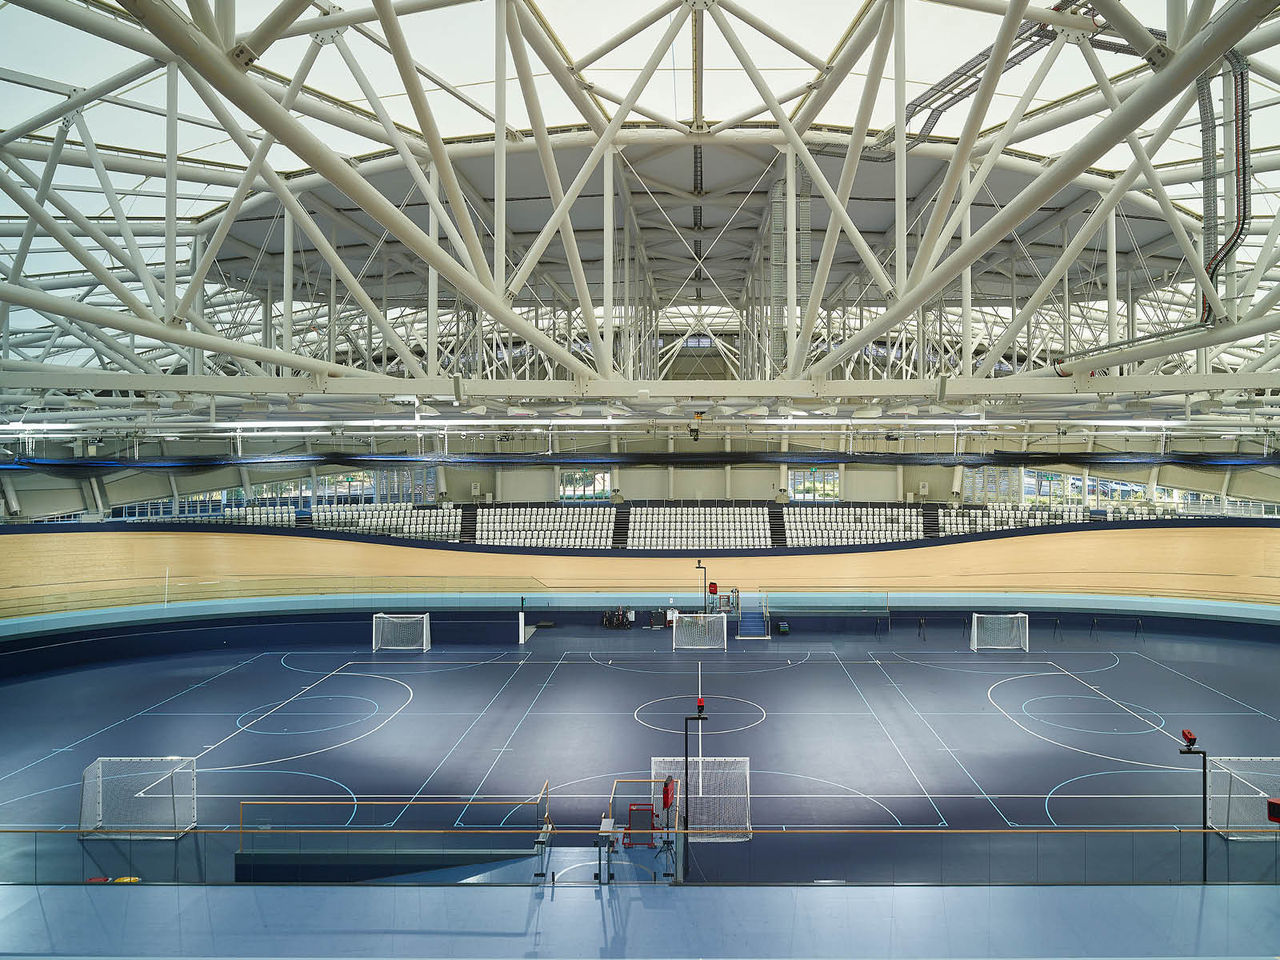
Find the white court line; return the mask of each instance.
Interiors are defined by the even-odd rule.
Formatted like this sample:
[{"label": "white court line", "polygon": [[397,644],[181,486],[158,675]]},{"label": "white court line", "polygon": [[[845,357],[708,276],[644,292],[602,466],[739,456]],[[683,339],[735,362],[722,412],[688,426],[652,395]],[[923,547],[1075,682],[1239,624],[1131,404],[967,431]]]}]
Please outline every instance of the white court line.
[{"label": "white court line", "polygon": [[1061,676],[1061,673],[1037,672],[1006,677],[988,686],[987,695],[988,701],[1013,724],[1026,733],[1046,743],[1074,752],[1099,759],[1153,769],[1184,772],[1191,772],[1191,768],[1149,762],[1113,756],[1084,749],[1051,738],[1038,733],[1021,723],[995,700],[994,694],[995,688],[1011,681],[1042,677]]},{"label": "white court line", "polygon": [[1126,712],[1145,723],[1153,729],[1165,735],[1179,744],[1183,743],[1182,738],[1171,733],[1163,727],[1142,716],[1126,705],[1105,694],[1097,685],[1091,684],[1055,663],[1053,665],[1064,674],[1081,683],[1102,698],[1119,707]]},{"label": "white court line", "polygon": [[[526,660],[516,661],[515,668],[511,674],[458,738],[448,752],[440,760],[426,778],[415,793],[410,796],[409,804],[420,796],[426,785],[439,771],[483,717],[487,711],[516,677]],[[409,808],[408,803],[388,825],[395,826]]]},{"label": "white court line", "polygon": [[877,661],[877,666],[905,702],[933,735],[977,789],[981,791],[992,807],[1008,826],[1014,826],[999,808],[995,801],[985,794],[981,785],[963,763],[952,748],[943,739],[931,723],[918,711],[897,682],[889,674],[883,665]]},{"label": "white court line", "polygon": [[512,741],[523,723],[527,719],[536,703],[552,680],[557,669],[565,657],[562,653],[561,658],[551,670],[538,689],[525,712],[515,725],[502,747],[496,750],[496,755],[492,763],[477,785],[470,800],[467,800],[459,814],[455,826],[462,826],[462,819],[472,803],[504,754],[510,747]]},{"label": "white court line", "polygon": [[1135,655],[1196,684],[1246,708],[1261,716],[1280,722],[1280,719],[1221,691],[1208,684],[1196,679],[1150,657],[1135,651]]},{"label": "white court line", "polygon": [[282,701],[270,710],[243,726],[237,726],[236,730],[221,740],[207,747],[192,759],[198,760],[210,752],[251,727],[260,721],[288,704],[341,671],[341,670],[351,662],[349,661],[326,675],[306,686],[286,700]]},{"label": "white court line", "polygon": [[941,811],[933,801],[927,790],[894,739],[869,702],[837,653],[832,650],[832,655],[839,664],[862,701],[885,735],[916,782],[923,794],[930,797],[930,801],[941,823],[945,825],[946,819]]},{"label": "white court line", "polygon": [[[309,757],[344,747],[374,734],[384,727],[403,712],[415,698],[411,687],[396,678],[379,674],[357,672],[341,675],[351,677],[364,677],[384,680],[402,686],[408,693],[408,697],[404,703],[374,727],[356,736],[344,741],[299,754],[286,757],[276,757],[251,763],[237,764],[205,769],[200,772],[228,771],[243,770],[275,763],[281,763]],[[245,727],[240,729],[220,742],[224,742],[258,721],[255,720]],[[311,686],[321,683],[325,677]],[[296,699],[299,694],[289,700]],[[259,720],[269,714],[264,714]]]},{"label": "white court line", "polygon": [[147,707],[130,716],[113,722],[63,747],[54,749],[46,755],[30,762],[22,767],[0,776],[1,781],[22,772],[63,752],[67,752],[104,732],[129,721],[147,714],[157,707],[174,700],[227,674],[268,654],[257,654],[217,673]]}]

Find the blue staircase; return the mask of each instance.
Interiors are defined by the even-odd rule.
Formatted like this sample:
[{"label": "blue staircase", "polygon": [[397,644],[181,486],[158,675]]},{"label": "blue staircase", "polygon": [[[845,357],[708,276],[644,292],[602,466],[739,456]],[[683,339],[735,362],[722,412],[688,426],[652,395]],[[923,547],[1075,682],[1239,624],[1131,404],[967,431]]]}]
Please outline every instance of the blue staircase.
[{"label": "blue staircase", "polygon": [[742,594],[740,598],[740,606],[737,639],[770,639],[769,623],[766,614],[764,598],[760,595]]}]

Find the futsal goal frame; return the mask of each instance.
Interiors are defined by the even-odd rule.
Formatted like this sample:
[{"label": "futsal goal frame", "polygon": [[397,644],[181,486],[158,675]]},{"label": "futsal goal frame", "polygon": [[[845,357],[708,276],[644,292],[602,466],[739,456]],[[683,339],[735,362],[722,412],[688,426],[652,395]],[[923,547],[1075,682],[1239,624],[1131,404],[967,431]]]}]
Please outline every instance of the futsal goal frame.
[{"label": "futsal goal frame", "polygon": [[98,757],[82,772],[79,832],[80,839],[176,840],[197,827],[196,758],[170,756],[166,757]]},{"label": "futsal goal frame", "polygon": [[1029,652],[1029,616],[1025,613],[983,613],[973,612],[970,635],[970,650],[975,653],[984,650],[999,650]]},{"label": "futsal goal frame", "polygon": [[1268,820],[1268,801],[1280,796],[1280,757],[1211,757],[1207,757],[1208,827],[1226,840],[1276,842],[1280,825]]},{"label": "futsal goal frame", "polygon": [[727,614],[685,614],[677,611],[673,619],[672,630],[673,651],[684,650],[727,650]]},{"label": "futsal goal frame", "polygon": [[426,652],[431,649],[431,629],[429,613],[410,614],[396,614],[375,612],[372,621],[372,652],[376,653],[382,650],[396,650]]}]

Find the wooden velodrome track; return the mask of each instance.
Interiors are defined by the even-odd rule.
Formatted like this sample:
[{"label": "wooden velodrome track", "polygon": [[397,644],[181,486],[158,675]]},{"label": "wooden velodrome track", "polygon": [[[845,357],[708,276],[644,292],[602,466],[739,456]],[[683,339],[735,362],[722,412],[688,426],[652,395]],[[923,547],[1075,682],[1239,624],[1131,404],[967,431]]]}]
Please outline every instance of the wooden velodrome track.
[{"label": "wooden velodrome track", "polygon": [[[510,553],[436,549],[288,535],[187,530],[15,533],[0,537],[0,616],[19,616],[83,608],[222,597],[309,594],[364,594],[377,592],[540,593],[700,590],[693,558]],[[1280,602],[1280,526],[1171,527],[1158,526],[1029,534],[966,542],[855,552],[706,558],[714,580],[746,590],[970,593],[975,592],[1077,593],[1206,599],[1269,603]]]}]

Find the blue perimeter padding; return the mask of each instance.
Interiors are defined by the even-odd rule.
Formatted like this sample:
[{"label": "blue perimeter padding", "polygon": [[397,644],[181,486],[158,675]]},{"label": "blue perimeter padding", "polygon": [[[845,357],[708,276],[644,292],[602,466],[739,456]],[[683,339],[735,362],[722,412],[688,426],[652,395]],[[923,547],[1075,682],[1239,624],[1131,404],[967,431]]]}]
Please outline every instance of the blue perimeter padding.
[{"label": "blue perimeter padding", "polygon": [[[116,607],[0,619],[0,641],[121,625],[305,614],[370,614],[374,612],[417,612],[432,610],[515,612],[523,607],[532,624],[540,614],[555,611],[595,611],[620,604],[642,610],[675,606],[693,609],[703,603],[700,593],[619,592],[524,595],[510,593],[311,595],[280,597],[249,597]],[[1183,598],[1078,594],[980,593],[898,593],[790,592],[769,596],[770,616],[873,616],[911,612],[974,611],[1093,614],[1111,616],[1152,616],[1261,624],[1280,624],[1280,605]]]}]

